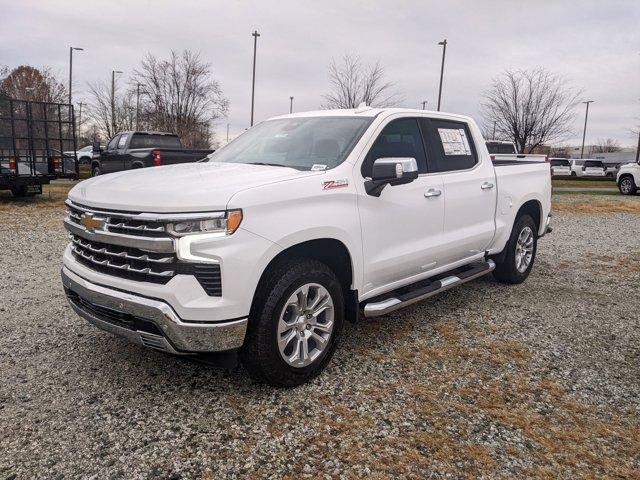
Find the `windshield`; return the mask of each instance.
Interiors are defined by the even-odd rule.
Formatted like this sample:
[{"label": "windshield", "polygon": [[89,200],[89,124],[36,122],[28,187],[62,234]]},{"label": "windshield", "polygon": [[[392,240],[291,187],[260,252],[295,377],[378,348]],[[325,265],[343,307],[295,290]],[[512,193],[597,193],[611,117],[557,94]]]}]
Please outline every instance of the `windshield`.
[{"label": "windshield", "polygon": [[254,127],[221,149],[209,155],[205,161],[252,164],[263,164],[296,168],[302,170],[321,169],[330,169],[342,163],[371,122],[373,118],[351,117],[309,117],[307,118],[289,118],[266,121]]}]

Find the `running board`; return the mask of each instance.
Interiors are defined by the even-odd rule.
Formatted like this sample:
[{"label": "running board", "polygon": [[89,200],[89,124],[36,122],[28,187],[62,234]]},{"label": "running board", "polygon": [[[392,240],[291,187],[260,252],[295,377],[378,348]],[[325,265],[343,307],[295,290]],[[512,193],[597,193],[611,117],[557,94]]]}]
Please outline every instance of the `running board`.
[{"label": "running board", "polygon": [[494,260],[488,260],[466,271],[437,280],[424,287],[419,288],[401,295],[397,295],[377,302],[366,303],[364,307],[364,316],[368,318],[384,315],[391,312],[418,302],[452,288],[485,275],[494,270],[496,266]]}]

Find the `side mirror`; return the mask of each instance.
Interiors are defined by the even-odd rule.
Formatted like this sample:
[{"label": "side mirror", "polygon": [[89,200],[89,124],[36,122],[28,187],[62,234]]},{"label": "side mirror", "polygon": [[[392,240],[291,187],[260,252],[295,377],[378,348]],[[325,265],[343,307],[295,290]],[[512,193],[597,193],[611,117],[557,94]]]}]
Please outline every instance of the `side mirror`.
[{"label": "side mirror", "polygon": [[102,151],[99,142],[94,142],[92,145],[92,152],[95,153],[99,153]]},{"label": "side mirror", "polygon": [[379,158],[374,161],[372,169],[372,178],[364,183],[367,194],[378,197],[386,185],[399,185],[409,183],[418,178],[418,168],[415,158],[405,157],[401,157],[395,158],[392,157],[388,158]]}]

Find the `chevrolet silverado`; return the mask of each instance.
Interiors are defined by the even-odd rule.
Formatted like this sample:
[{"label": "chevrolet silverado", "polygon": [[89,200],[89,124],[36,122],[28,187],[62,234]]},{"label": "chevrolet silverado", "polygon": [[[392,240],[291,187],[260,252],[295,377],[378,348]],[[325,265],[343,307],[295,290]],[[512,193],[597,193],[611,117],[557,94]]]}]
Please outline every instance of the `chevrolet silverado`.
[{"label": "chevrolet silverado", "polygon": [[492,272],[497,281],[512,284],[524,282],[534,265],[538,239],[550,230],[550,163],[513,161],[493,165],[477,124],[467,116],[408,109],[362,108],[299,113],[274,118],[260,123],[201,162],[116,173],[83,181],[70,191],[64,223],[71,239],[63,257],[62,282],[72,309],[92,324],[143,346],[180,355],[235,350],[251,376],[276,386],[292,386],[305,382],[323,370],[335,351],[345,320],[355,321],[386,314]]}]

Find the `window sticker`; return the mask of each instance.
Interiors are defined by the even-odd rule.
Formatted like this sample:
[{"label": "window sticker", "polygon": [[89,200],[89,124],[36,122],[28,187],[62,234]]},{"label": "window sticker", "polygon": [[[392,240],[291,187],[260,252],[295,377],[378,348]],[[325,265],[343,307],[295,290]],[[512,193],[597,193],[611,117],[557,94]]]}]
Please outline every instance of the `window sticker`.
[{"label": "window sticker", "polygon": [[445,155],[449,156],[460,155],[470,155],[472,154],[468,140],[464,129],[456,129],[438,128],[438,132],[440,136]]}]

